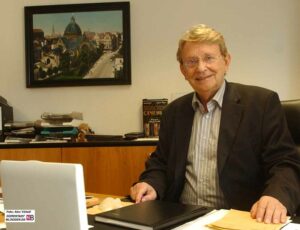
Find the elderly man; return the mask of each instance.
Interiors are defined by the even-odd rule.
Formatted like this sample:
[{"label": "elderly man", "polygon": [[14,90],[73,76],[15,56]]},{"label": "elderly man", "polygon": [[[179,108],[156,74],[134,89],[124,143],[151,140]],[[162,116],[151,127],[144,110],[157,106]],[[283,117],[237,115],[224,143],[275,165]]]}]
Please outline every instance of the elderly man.
[{"label": "elderly man", "polygon": [[195,204],[218,208],[232,208],[244,210],[251,210],[251,216],[260,222],[271,223],[286,222],[287,212],[292,216],[300,203],[300,155],[297,151],[289,132],[278,95],[273,91],[258,87],[226,82],[225,77],[231,61],[231,57],[227,50],[223,36],[218,32],[204,25],[198,25],[186,32],[179,42],[177,56],[182,74],[195,91],[170,103],[163,113],[158,146],[146,164],[146,169],[140,177],[140,181],[132,187],[130,193],[132,198],[137,202],[155,199],[159,199],[190,204]]}]

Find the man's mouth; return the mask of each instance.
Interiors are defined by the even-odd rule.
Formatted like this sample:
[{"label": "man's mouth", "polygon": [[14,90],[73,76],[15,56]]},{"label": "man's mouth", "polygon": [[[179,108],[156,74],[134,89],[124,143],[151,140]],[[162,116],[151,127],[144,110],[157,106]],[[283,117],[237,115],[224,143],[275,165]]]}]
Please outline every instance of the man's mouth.
[{"label": "man's mouth", "polygon": [[202,81],[207,79],[213,76],[211,75],[207,75],[209,76],[199,76],[195,77],[195,80],[198,81]]}]

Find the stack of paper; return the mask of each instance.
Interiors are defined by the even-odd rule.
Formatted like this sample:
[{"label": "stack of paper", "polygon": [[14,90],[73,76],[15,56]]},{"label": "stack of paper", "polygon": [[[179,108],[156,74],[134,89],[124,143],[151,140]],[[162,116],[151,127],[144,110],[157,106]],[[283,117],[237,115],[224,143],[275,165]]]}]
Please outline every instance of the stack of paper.
[{"label": "stack of paper", "polygon": [[275,230],[279,229],[286,230],[300,230],[300,224],[294,224],[289,220],[283,224],[269,224],[259,223],[254,219],[251,218],[250,212],[241,211],[235,210],[228,210],[222,209],[220,210],[214,210],[207,214],[192,221],[186,223],[173,229],[174,230],[210,230],[212,229],[225,230]]},{"label": "stack of paper", "polygon": [[278,230],[282,228],[286,223],[284,224],[267,224],[259,222],[252,218],[249,212],[231,209],[222,219],[216,221],[209,224],[208,227],[212,229],[235,230]]},{"label": "stack of paper", "polygon": [[173,229],[174,230],[208,230],[211,228],[207,227],[208,224],[220,219],[227,214],[229,210],[222,209],[220,210],[214,210],[210,212],[205,215],[194,220],[186,223]]}]

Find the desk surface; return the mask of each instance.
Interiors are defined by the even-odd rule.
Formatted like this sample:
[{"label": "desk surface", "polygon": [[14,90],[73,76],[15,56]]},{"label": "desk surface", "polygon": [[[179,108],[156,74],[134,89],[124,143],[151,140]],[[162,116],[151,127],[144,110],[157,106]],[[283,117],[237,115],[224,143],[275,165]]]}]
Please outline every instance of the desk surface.
[{"label": "desk surface", "polygon": [[[93,226],[94,226],[93,230],[123,230],[127,229],[128,230],[129,228],[122,227],[110,225],[109,224],[105,224],[97,222],[94,219],[94,215],[88,215],[88,223]],[[119,196],[112,196],[108,195],[98,194],[89,193],[89,194],[99,198],[100,202],[105,198],[109,196],[110,197],[118,198],[117,197]],[[294,217],[292,222],[300,224],[300,216],[298,217]]]},{"label": "desk surface", "polygon": [[[95,227],[91,229],[98,230],[126,230],[124,229],[128,230],[129,228],[122,227],[116,226],[106,224],[98,223],[100,222],[95,222],[94,217],[93,215],[88,215],[88,221],[90,225],[94,226]],[[300,217],[295,217],[292,222],[295,223],[299,223],[300,225]]]},{"label": "desk surface", "polygon": [[[93,226],[95,227],[91,229],[98,230],[120,230],[129,229],[127,228],[126,228],[104,224],[97,222],[95,222],[94,217],[96,216],[92,215],[88,215],[88,223]],[[90,195],[99,198],[99,202],[101,203],[101,201],[107,197],[120,198],[120,196],[107,195],[103,194],[87,193],[87,195]]]},{"label": "desk surface", "polygon": [[[90,225],[94,226],[93,230],[124,230],[129,228],[114,226],[106,224],[98,223],[100,222],[95,222],[94,217],[94,215],[88,215],[88,221]],[[107,197],[120,198],[120,196],[107,195],[103,194],[87,193],[87,195],[91,195],[98,198],[100,202]],[[300,217],[295,217],[294,219],[293,217],[293,222],[298,223],[300,223]],[[0,216],[0,222],[3,222],[4,220],[4,216],[2,213]]]}]

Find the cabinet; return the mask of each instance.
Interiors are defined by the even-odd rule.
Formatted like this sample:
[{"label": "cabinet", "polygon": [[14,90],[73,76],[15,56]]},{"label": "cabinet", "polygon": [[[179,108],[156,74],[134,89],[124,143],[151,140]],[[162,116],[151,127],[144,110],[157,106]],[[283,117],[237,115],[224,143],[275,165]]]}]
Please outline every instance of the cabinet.
[{"label": "cabinet", "polygon": [[62,159],[61,154],[61,148],[9,148],[7,149],[0,149],[0,160],[35,160],[53,162],[61,162]]},{"label": "cabinet", "polygon": [[97,193],[117,195],[125,196],[129,194],[129,189],[132,184],[137,181],[140,174],[144,169],[145,162],[149,155],[154,150],[153,146],[125,146],[121,147],[102,147],[80,148],[62,148],[62,162],[73,163],[79,163],[83,165],[84,171],[86,191]]},{"label": "cabinet", "polygon": [[[61,148],[36,148],[16,149],[10,148],[8,149],[0,149],[0,160],[35,160],[53,162],[61,162]],[[1,185],[1,179],[0,181],[0,187]]]},{"label": "cabinet", "polygon": [[37,160],[50,162],[79,163],[83,165],[85,182],[85,190],[88,192],[123,196],[129,194],[129,189],[132,184],[137,181],[140,174],[144,169],[146,160],[155,148],[155,144],[138,146],[131,145],[121,146],[115,146],[111,145],[107,146],[91,146],[87,145],[73,145],[53,147],[49,148],[42,146],[31,148],[27,146],[23,148],[19,146],[15,148],[10,146],[9,148],[0,148],[0,160]]}]

